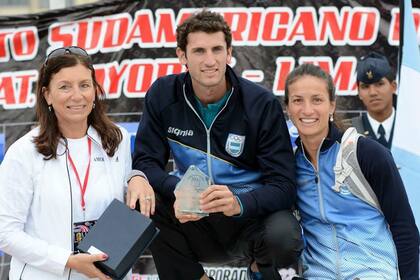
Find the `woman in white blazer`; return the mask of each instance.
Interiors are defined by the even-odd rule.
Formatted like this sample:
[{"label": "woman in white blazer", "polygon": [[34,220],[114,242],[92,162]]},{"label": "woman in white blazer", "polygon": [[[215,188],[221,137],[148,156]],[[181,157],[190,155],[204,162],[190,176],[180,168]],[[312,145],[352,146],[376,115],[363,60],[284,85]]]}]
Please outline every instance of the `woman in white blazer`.
[{"label": "woman in white blazer", "polygon": [[[131,173],[131,160],[129,136],[124,129],[116,126],[106,115],[102,101],[104,94],[103,90],[96,80],[94,69],[86,50],[74,46],[57,49],[50,53],[39,72],[36,95],[36,112],[39,125],[10,146],[0,167],[0,249],[12,256],[9,279],[85,279],[89,278],[110,279],[95,267],[93,263],[107,259],[106,254],[87,254],[77,253],[77,246],[89,227],[95,222],[114,198],[124,201],[124,191]],[[138,195],[140,200],[154,195],[145,178],[135,178],[143,183],[141,195],[137,190],[131,190],[132,196]]]}]

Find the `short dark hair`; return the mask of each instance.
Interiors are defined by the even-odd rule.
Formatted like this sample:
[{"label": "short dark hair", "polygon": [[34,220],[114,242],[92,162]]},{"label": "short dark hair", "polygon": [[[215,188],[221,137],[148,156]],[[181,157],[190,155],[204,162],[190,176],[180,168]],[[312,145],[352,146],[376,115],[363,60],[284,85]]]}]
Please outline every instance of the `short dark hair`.
[{"label": "short dark hair", "polygon": [[336,97],[335,94],[335,88],[333,80],[330,74],[326,73],[323,69],[318,66],[308,63],[304,63],[296,68],[287,76],[285,84],[285,104],[288,105],[289,101],[289,86],[301,77],[306,76],[310,76],[320,78],[326,82],[330,101],[334,101]]},{"label": "short dark hair", "polygon": [[48,88],[54,75],[64,68],[72,67],[78,65],[82,65],[91,71],[91,76],[95,90],[95,107],[88,116],[88,125],[94,126],[101,138],[103,148],[109,156],[113,156],[119,144],[122,140],[122,134],[119,128],[109,119],[105,113],[105,105],[102,100],[105,95],[104,91],[96,79],[95,71],[93,67],[89,56],[84,56],[69,52],[62,55],[52,57],[48,59],[48,62],[44,63],[39,71],[39,77],[37,82],[36,95],[36,113],[40,128],[39,136],[34,137],[34,142],[38,152],[42,154],[46,160],[57,158],[57,148],[59,139],[63,137],[58,126],[58,121],[53,109],[50,111],[46,100],[44,96],[44,88]]},{"label": "short dark hair", "polygon": [[191,16],[185,20],[182,24],[177,27],[176,33],[177,45],[181,50],[185,52],[187,47],[188,39],[188,35],[191,33],[196,32],[215,33],[220,31],[224,33],[227,48],[231,48],[232,38],[231,31],[229,26],[224,19],[219,13],[212,12],[207,10],[204,10]]}]

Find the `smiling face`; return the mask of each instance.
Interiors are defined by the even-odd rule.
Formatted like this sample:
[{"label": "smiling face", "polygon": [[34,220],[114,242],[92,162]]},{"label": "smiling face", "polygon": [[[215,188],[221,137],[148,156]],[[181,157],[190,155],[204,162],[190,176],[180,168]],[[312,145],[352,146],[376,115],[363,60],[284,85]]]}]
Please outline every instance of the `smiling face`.
[{"label": "smiling face", "polygon": [[382,79],[377,82],[370,84],[366,84],[362,82],[359,82],[358,87],[359,98],[360,98],[366,107],[370,115],[374,118],[379,121],[383,121],[392,114],[393,100],[393,95],[396,90],[396,81],[390,82],[387,78],[383,77]]},{"label": "smiling face", "polygon": [[297,77],[288,87],[289,100],[287,106],[287,111],[290,118],[296,127],[303,142],[309,141],[312,142],[321,143],[322,139],[328,135],[329,123],[329,116],[335,111],[335,101],[330,101],[328,90],[327,82],[320,78],[308,75]]},{"label": "smiling face", "polygon": [[92,77],[91,70],[80,64],[75,65],[75,66],[63,68],[60,71],[53,75],[48,87],[44,89],[44,96],[48,104],[51,105],[56,116],[60,130],[64,136],[69,137],[77,132],[85,133],[87,129],[87,122],[88,116],[92,110],[96,92]]},{"label": "smiling face", "polygon": [[187,66],[192,79],[192,83],[194,91],[197,96],[203,104],[214,103],[223,97],[227,89],[225,76],[226,68],[226,64],[230,63],[232,49],[227,47],[224,32],[206,33],[202,31],[189,33],[185,52],[178,48],[177,49],[177,54],[181,63]]}]

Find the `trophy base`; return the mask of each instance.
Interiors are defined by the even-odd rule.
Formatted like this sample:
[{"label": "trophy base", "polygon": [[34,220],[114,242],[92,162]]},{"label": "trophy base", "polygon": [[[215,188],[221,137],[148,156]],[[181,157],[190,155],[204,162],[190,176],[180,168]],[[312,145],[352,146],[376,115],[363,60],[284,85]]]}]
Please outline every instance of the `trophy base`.
[{"label": "trophy base", "polygon": [[205,212],[198,210],[200,211],[194,210],[180,210],[180,212],[187,214],[193,214],[198,216],[203,217],[209,216],[209,213]]}]

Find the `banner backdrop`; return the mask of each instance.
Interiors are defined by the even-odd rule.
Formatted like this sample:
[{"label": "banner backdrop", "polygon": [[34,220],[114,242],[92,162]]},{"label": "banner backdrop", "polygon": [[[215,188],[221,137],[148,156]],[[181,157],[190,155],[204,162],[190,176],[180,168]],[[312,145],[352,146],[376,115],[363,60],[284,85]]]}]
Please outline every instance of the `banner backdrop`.
[{"label": "banner backdrop", "polygon": [[[385,53],[394,67],[397,61],[397,48],[399,37],[399,8],[390,1],[371,0],[367,1],[318,1],[266,1],[224,1],[222,6],[216,1],[191,1],[173,2],[154,0],[150,1],[109,1],[97,4],[33,15],[13,17],[0,17],[0,123],[6,136],[6,147],[29,129],[29,124],[34,121],[35,85],[38,70],[51,50],[62,46],[77,45],[84,48],[92,55],[98,77],[106,91],[110,114],[118,121],[139,121],[142,109],[144,95],[151,84],[157,77],[185,70],[175,55],[176,40],[175,35],[176,26],[199,8],[206,7],[222,13],[232,29],[234,53],[233,66],[237,73],[270,89],[277,95],[283,96],[285,77],[295,66],[304,62],[312,62],[318,64],[332,74],[338,90],[338,111],[345,113],[358,113],[363,109],[356,95],[355,70],[357,59],[372,50]],[[420,9],[415,5],[413,11],[418,33],[420,22]]]}]

